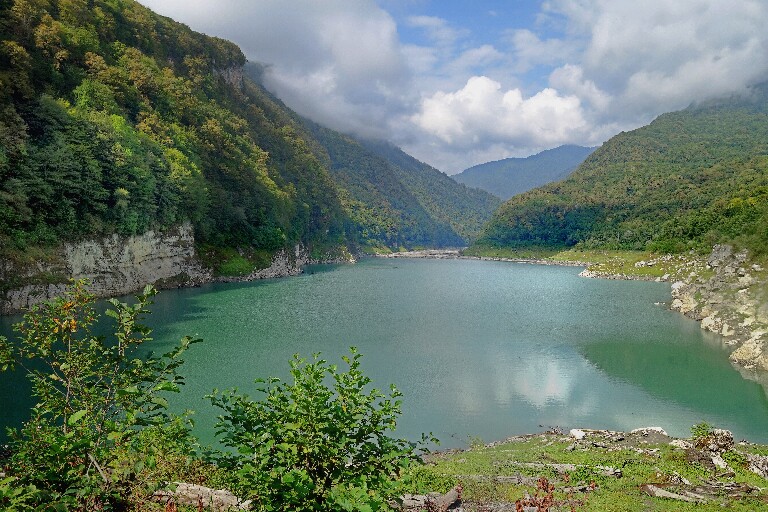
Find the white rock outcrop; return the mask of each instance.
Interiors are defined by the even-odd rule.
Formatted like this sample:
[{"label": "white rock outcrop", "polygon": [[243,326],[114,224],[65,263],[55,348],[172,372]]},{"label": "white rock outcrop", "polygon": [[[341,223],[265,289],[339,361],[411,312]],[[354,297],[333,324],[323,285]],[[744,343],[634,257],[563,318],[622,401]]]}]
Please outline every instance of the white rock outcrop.
[{"label": "white rock outcrop", "polygon": [[[70,278],[90,280],[89,290],[99,297],[124,295],[141,289],[147,284],[153,284],[161,288],[195,285],[210,280],[210,273],[201,266],[196,257],[192,224],[185,223],[177,227],[163,232],[149,231],[140,235],[125,237],[114,235],[95,240],[64,244],[54,261],[46,263],[39,262],[27,269],[19,269],[9,262],[0,263],[2,281],[14,274],[33,283],[9,290],[0,295],[0,314],[12,313],[27,309],[33,305],[61,294]],[[40,276],[47,276],[42,284]]]}]

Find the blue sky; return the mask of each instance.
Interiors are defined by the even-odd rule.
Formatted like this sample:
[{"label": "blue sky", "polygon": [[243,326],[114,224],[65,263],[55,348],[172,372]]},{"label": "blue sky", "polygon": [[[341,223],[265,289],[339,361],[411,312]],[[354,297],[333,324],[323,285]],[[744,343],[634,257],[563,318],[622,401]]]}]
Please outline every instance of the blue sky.
[{"label": "blue sky", "polygon": [[514,156],[525,156],[563,144],[598,145],[616,133],[646,124],[659,114],[716,96],[743,91],[749,86],[768,79],[768,3],[764,0],[484,0],[139,0],[147,6],[203,32],[229,39],[240,45],[249,60],[268,65],[263,84],[296,111],[323,124],[348,133],[388,139],[416,157],[451,175],[478,163]]}]

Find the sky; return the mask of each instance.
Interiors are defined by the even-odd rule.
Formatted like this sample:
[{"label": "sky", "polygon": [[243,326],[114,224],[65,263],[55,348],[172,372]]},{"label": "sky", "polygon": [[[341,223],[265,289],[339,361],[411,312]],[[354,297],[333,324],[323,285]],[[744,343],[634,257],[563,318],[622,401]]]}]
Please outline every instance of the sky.
[{"label": "sky", "polygon": [[298,113],[337,130],[361,136],[387,139],[413,156],[451,175],[486,161],[526,156],[564,144],[598,145],[619,132],[645,125],[661,113],[681,109],[695,102],[739,92],[768,78],[768,8],[766,0],[191,0],[140,0],[143,4],[198,31],[237,42],[249,60],[265,64],[264,85]]}]

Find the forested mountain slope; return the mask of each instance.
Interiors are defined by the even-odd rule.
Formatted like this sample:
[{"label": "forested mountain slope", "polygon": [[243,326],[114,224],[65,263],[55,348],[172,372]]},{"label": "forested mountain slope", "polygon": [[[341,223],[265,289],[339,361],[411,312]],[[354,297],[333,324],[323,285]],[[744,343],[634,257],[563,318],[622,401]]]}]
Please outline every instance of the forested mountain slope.
[{"label": "forested mountain slope", "polygon": [[396,176],[415,197],[432,218],[449,225],[466,242],[472,241],[479,235],[480,231],[495,210],[501,205],[501,201],[495,196],[485,191],[457,183],[444,173],[414,158],[395,146],[385,141],[362,140],[361,144],[374,153],[386,159],[391,165]]},{"label": "forested mountain slope", "polygon": [[768,252],[768,88],[763,83],[742,96],[692,106],[682,111],[664,114],[647,126],[615,136],[598,149],[567,179],[515,197],[503,205],[485,228],[479,244],[498,247],[543,246],[580,246],[586,248],[643,249],[668,252],[692,249],[708,250],[717,242],[733,243],[759,254]]},{"label": "forested mountain slope", "polygon": [[[396,205],[399,213],[391,215],[377,193],[350,201],[349,191],[332,178],[328,150],[312,137],[299,118],[243,72],[245,57],[235,44],[194,32],[186,26],[156,14],[132,0],[0,0],[0,253],[0,257],[13,259],[45,248],[115,233],[125,236],[169,228],[189,219],[194,225],[196,244],[214,265],[231,254],[266,255],[297,243],[323,247],[367,242],[367,237],[392,247],[420,245],[456,245],[462,239],[449,224],[430,215],[404,184],[390,184],[408,206]],[[383,216],[383,233],[366,230],[367,218],[353,215],[361,210]],[[383,160],[364,172],[373,174],[390,165]]]},{"label": "forested mountain slope", "polygon": [[554,181],[560,180],[566,177],[578,167],[595,149],[586,147],[571,145],[565,145],[524,158],[509,158],[497,161],[480,164],[467,169],[458,174],[452,176],[453,179],[468,186],[480,188],[505,200],[519,194]]},{"label": "forested mountain slope", "polygon": [[194,222],[198,244],[226,247],[245,245],[272,251],[289,243],[343,240],[343,217],[336,190],[325,169],[254,84],[242,79],[243,54],[234,44],[196,33],[129,0],[60,1],[17,0],[0,3],[2,26],[0,120],[0,246],[10,250],[112,233],[128,235],[167,227],[188,218]]},{"label": "forested mountain slope", "polygon": [[458,184],[443,173],[413,158],[387,142],[359,140],[323,127],[308,120],[303,120],[312,137],[322,148],[321,158],[327,158],[331,176],[338,185],[342,203],[352,222],[355,239],[365,246],[372,248],[456,247],[465,245],[477,237],[481,228],[501,202],[489,193]]}]

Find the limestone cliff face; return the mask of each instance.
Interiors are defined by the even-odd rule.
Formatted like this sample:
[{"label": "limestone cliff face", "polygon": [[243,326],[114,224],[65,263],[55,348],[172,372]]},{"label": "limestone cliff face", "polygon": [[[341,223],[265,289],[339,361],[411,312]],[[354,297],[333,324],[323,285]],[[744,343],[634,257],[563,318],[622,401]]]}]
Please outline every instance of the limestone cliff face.
[{"label": "limestone cliff face", "polygon": [[672,285],[673,309],[701,322],[702,328],[722,335],[726,343],[736,348],[730,355],[732,362],[743,368],[763,372],[768,371],[768,292],[765,284],[768,280],[768,272],[759,265],[747,265],[747,252],[735,253],[731,246],[717,245],[707,260],[707,274],[691,274],[687,278]]},{"label": "limestone cliff face", "polygon": [[125,237],[113,235],[101,239],[63,245],[54,261],[39,263],[23,269],[16,268],[9,262],[0,262],[0,278],[6,279],[13,274],[20,281],[33,283],[4,292],[0,297],[0,313],[5,314],[24,310],[33,305],[61,294],[70,278],[80,279],[85,278],[91,282],[89,288],[98,298],[126,294],[139,290],[147,284],[153,284],[159,288],[194,285],[210,280],[210,273],[201,267],[196,257],[193,230],[190,224],[186,223],[165,232],[150,231],[140,235]]},{"label": "limestone cliff face", "polygon": [[305,265],[315,263],[353,262],[354,258],[343,246],[314,260],[304,246],[296,245],[293,249],[280,251],[275,254],[269,267],[255,271],[246,276],[214,278],[211,271],[202,267],[196,255],[193,228],[188,222],[173,229],[162,232],[151,231],[131,237],[109,236],[101,239],[84,241],[74,244],[65,243],[49,261],[23,265],[0,260],[0,284],[18,282],[23,284],[0,293],[0,314],[8,314],[26,310],[34,305],[62,294],[70,278],[87,279],[90,283],[88,289],[98,297],[110,297],[134,293],[150,283],[159,289],[198,285],[210,281],[245,281],[299,275]]}]

